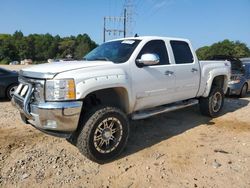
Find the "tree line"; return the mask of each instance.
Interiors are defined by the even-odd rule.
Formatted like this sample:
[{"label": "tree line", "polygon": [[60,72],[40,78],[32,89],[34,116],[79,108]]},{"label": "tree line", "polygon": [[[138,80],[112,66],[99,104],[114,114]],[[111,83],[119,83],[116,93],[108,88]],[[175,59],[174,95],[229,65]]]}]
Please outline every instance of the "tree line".
[{"label": "tree line", "polygon": [[49,59],[64,59],[67,55],[71,55],[75,59],[82,59],[84,55],[96,47],[98,45],[86,34],[80,34],[76,36],[64,37],[60,37],[59,35],[53,36],[49,34],[31,34],[25,37],[21,31],[16,31],[13,35],[5,34],[0,34],[0,64],[7,64],[12,61],[20,61],[24,59],[31,59],[38,63],[46,62],[48,58]]},{"label": "tree line", "polygon": [[231,41],[227,39],[220,42],[215,43],[210,46],[205,46],[200,48],[196,50],[197,55],[200,60],[207,60],[216,55],[224,55],[231,56],[239,58],[246,57],[250,57],[250,50],[245,43],[243,43],[239,41]]},{"label": "tree line", "polygon": [[[20,61],[24,59],[31,59],[38,63],[46,62],[48,58],[49,59],[64,59],[67,55],[71,55],[74,59],[78,60],[84,58],[82,57],[98,45],[86,34],[80,34],[76,36],[64,37],[60,37],[59,35],[53,36],[49,34],[31,34],[25,37],[21,31],[16,31],[13,35],[5,34],[0,34],[0,64],[7,64],[12,61]],[[210,46],[206,46],[199,48],[196,52],[199,59],[205,60],[215,55],[228,55],[240,58],[241,57],[250,57],[250,50],[247,45],[239,41],[231,41],[227,39],[217,43],[215,43]]]}]

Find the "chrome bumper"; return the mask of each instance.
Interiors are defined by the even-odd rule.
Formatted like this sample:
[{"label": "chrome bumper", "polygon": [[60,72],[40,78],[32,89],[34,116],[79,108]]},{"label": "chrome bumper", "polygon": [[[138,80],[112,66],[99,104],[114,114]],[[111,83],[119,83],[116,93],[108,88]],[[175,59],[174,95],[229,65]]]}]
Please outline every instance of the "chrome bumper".
[{"label": "chrome bumper", "polygon": [[28,92],[24,99],[15,93],[12,99],[12,104],[19,109],[22,119],[25,123],[29,123],[33,125],[40,130],[48,133],[51,132],[60,132],[69,133],[75,131],[77,128],[80,115],[82,106],[82,101],[64,102],[46,102],[35,104],[30,103],[30,97],[32,92]]}]

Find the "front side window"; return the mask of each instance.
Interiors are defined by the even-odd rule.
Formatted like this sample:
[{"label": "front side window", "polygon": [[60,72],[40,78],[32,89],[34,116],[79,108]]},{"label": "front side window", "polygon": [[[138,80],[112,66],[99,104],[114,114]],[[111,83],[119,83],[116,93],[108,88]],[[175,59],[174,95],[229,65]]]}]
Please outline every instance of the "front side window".
[{"label": "front side window", "polygon": [[182,64],[193,63],[194,59],[190,48],[187,42],[181,41],[170,41],[171,46],[174,54],[175,62],[177,64]]},{"label": "front side window", "polygon": [[102,60],[107,61],[111,61],[115,63],[121,63],[125,62],[129,59],[133,52],[140,42],[140,40],[131,40],[127,39],[125,40],[112,41],[110,42],[104,43],[93,50],[84,57],[85,60],[89,61]]},{"label": "front side window", "polygon": [[159,64],[155,64],[158,65],[164,65],[169,64],[169,60],[168,55],[166,48],[165,42],[161,40],[152,40],[145,44],[141,51],[140,52],[137,58],[138,59],[140,59],[143,54],[152,53],[157,54],[159,56],[160,60]]}]

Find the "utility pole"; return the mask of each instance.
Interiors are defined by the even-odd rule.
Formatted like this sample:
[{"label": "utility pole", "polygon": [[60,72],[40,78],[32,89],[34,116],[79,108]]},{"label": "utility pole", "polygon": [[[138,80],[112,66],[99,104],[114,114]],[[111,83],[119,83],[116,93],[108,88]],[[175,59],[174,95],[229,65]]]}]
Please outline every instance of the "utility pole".
[{"label": "utility pole", "polygon": [[106,36],[106,17],[104,17],[104,23],[103,36],[103,41],[104,43],[106,39],[105,34]]},{"label": "utility pole", "polygon": [[131,0],[124,0],[124,9],[126,9],[126,36],[133,36],[133,29],[135,25],[135,21],[134,17],[135,13],[135,3]]},{"label": "utility pole", "polygon": [[126,7],[124,10],[124,39],[126,36],[126,26],[127,14]]},{"label": "utility pole", "polygon": [[[127,19],[127,11],[125,7],[124,11],[124,15],[122,16],[105,16],[104,19],[103,37],[103,42],[107,41],[106,40],[106,34],[108,33],[110,36],[112,33],[112,36],[116,36],[122,34],[123,34],[124,38],[126,37],[126,31],[127,23],[126,25]],[[107,26],[110,24],[107,24],[112,22],[115,23],[122,23],[123,21],[123,26],[122,30],[121,28],[111,28]]]}]

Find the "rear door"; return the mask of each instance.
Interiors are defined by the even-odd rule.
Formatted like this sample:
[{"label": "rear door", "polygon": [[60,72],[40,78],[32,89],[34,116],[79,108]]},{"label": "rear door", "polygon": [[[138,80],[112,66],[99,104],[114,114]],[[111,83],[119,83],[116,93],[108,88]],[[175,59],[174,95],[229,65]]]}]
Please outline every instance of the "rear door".
[{"label": "rear door", "polygon": [[178,100],[183,100],[191,98],[193,98],[196,96],[199,89],[200,75],[200,69],[198,60],[194,57],[193,52],[192,52],[188,42],[185,41],[171,40],[170,43],[172,49],[173,55],[175,62],[175,67],[176,85],[175,89],[176,93],[176,96]]}]

